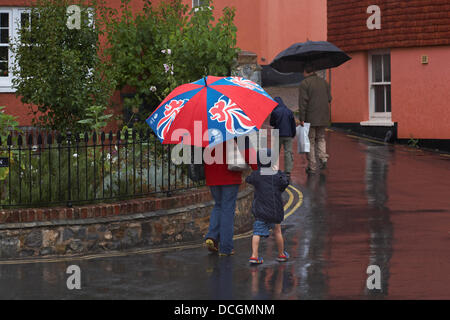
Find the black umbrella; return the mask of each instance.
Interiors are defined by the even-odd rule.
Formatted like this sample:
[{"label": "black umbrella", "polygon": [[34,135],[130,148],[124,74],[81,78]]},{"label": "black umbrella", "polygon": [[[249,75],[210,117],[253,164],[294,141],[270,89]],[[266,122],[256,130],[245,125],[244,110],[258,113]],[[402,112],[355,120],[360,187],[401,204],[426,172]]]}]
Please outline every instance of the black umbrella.
[{"label": "black umbrella", "polygon": [[295,43],[277,55],[270,65],[273,68],[283,73],[296,72],[303,72],[305,64],[309,64],[316,70],[321,70],[336,67],[351,59],[347,54],[330,42],[322,41],[308,41],[304,43]]}]

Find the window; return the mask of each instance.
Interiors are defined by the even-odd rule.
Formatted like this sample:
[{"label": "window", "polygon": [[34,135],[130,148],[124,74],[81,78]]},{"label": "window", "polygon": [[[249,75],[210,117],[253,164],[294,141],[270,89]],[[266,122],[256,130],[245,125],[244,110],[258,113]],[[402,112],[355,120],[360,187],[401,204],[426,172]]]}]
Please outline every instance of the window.
[{"label": "window", "polygon": [[192,7],[194,8],[204,6],[206,1],[202,0],[193,0],[192,3]]},{"label": "window", "polygon": [[33,19],[30,17],[30,13],[24,8],[15,8],[0,8],[0,92],[14,92],[12,85],[12,75],[11,68],[14,62],[14,58],[11,51],[11,39],[16,39],[18,36],[20,25],[24,24],[28,26]]},{"label": "window", "polygon": [[11,26],[10,28],[11,13],[6,11],[0,11],[0,79],[7,79],[10,73],[9,68],[10,55],[9,44],[9,39],[11,35]]},{"label": "window", "polygon": [[391,72],[390,53],[387,51],[380,51],[369,54],[369,98],[370,120],[386,120],[390,123],[391,117]]},{"label": "window", "polygon": [[192,7],[193,7],[195,12],[199,12],[197,11],[207,9],[211,10],[213,9],[209,6],[207,6],[207,1],[205,0],[193,0],[192,3]]}]

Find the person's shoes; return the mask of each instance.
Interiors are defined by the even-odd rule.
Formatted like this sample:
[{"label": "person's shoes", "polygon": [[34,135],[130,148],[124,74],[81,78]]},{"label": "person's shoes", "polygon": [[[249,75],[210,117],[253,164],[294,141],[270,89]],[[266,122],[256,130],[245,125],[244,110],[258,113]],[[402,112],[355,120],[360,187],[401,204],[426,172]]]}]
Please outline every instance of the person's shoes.
[{"label": "person's shoes", "polygon": [[249,263],[253,265],[263,264],[261,263],[263,263],[263,259],[260,257],[258,258],[254,257],[250,257],[249,259]]},{"label": "person's shoes", "polygon": [[285,262],[289,259],[289,255],[285,250],[283,254],[278,256],[276,259],[278,262]]},{"label": "person's shoes", "polygon": [[327,161],[320,161],[320,169],[323,170],[327,168]]},{"label": "person's shoes", "polygon": [[218,247],[217,242],[213,239],[209,238],[205,240],[205,245],[206,243],[207,249],[211,252],[218,252]]},{"label": "person's shoes", "polygon": [[219,252],[219,256],[230,256],[235,254],[235,250],[234,249],[229,253],[228,254],[226,253]]}]

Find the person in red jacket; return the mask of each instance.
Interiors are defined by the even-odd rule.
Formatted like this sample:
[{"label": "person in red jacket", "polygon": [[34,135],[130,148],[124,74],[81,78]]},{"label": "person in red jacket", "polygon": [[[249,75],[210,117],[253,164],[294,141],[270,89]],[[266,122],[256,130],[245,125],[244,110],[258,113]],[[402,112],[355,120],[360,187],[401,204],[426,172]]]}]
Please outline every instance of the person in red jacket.
[{"label": "person in red jacket", "polygon": [[[236,204],[239,186],[242,182],[242,172],[228,170],[228,165],[226,162],[226,143],[222,143],[211,150],[211,155],[214,159],[217,148],[223,148],[223,158],[220,164],[216,162],[211,164],[204,163],[206,183],[210,188],[215,204],[210,217],[210,223],[208,232],[205,237],[205,242],[208,249],[213,252],[219,252],[219,255],[224,256],[234,254],[233,244],[234,226],[234,220]],[[257,170],[257,163],[250,164],[250,153],[254,154],[256,160],[256,152],[252,149],[245,149],[245,159],[250,165],[253,170]]]}]

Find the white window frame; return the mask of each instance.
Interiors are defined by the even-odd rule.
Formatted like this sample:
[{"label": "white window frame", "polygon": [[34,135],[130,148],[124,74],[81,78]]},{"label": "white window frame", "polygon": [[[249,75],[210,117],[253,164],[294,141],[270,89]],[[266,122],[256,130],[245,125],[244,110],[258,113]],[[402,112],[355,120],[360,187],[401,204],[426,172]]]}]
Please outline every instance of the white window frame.
[{"label": "white window frame", "polygon": [[[9,43],[8,50],[8,75],[7,77],[3,76],[0,76],[0,92],[14,92],[11,90],[12,84],[12,79],[11,68],[13,56],[11,50],[10,51],[11,43]],[[8,31],[9,31],[8,36],[10,40],[13,36],[14,32],[14,27],[12,21],[14,21],[14,10],[15,9],[11,8],[0,7],[0,13],[7,13],[9,14]]]},{"label": "white window frame", "polygon": [[[394,126],[394,124],[391,119],[392,119],[392,64],[391,67],[391,82],[384,82],[384,75],[383,58],[382,61],[382,76],[383,82],[377,82],[375,86],[373,80],[373,70],[372,57],[375,55],[382,55],[391,54],[390,50],[380,50],[370,51],[368,54],[368,81],[369,113],[369,121],[364,121],[359,124],[366,126]],[[375,112],[375,91],[374,89],[376,85],[391,85],[391,112]],[[386,106],[386,100],[385,103]]]},{"label": "white window frame", "polygon": [[[9,34],[10,42],[9,47],[11,47],[11,39],[18,39],[19,26],[20,22],[20,16],[22,12],[30,11],[30,8],[20,7],[0,7],[0,13],[9,13]],[[12,70],[12,66],[15,62],[15,58],[10,48],[8,53],[9,61],[8,67],[9,67],[8,77],[0,77],[0,93],[13,93],[17,91],[13,87],[12,81],[13,79]]]}]

